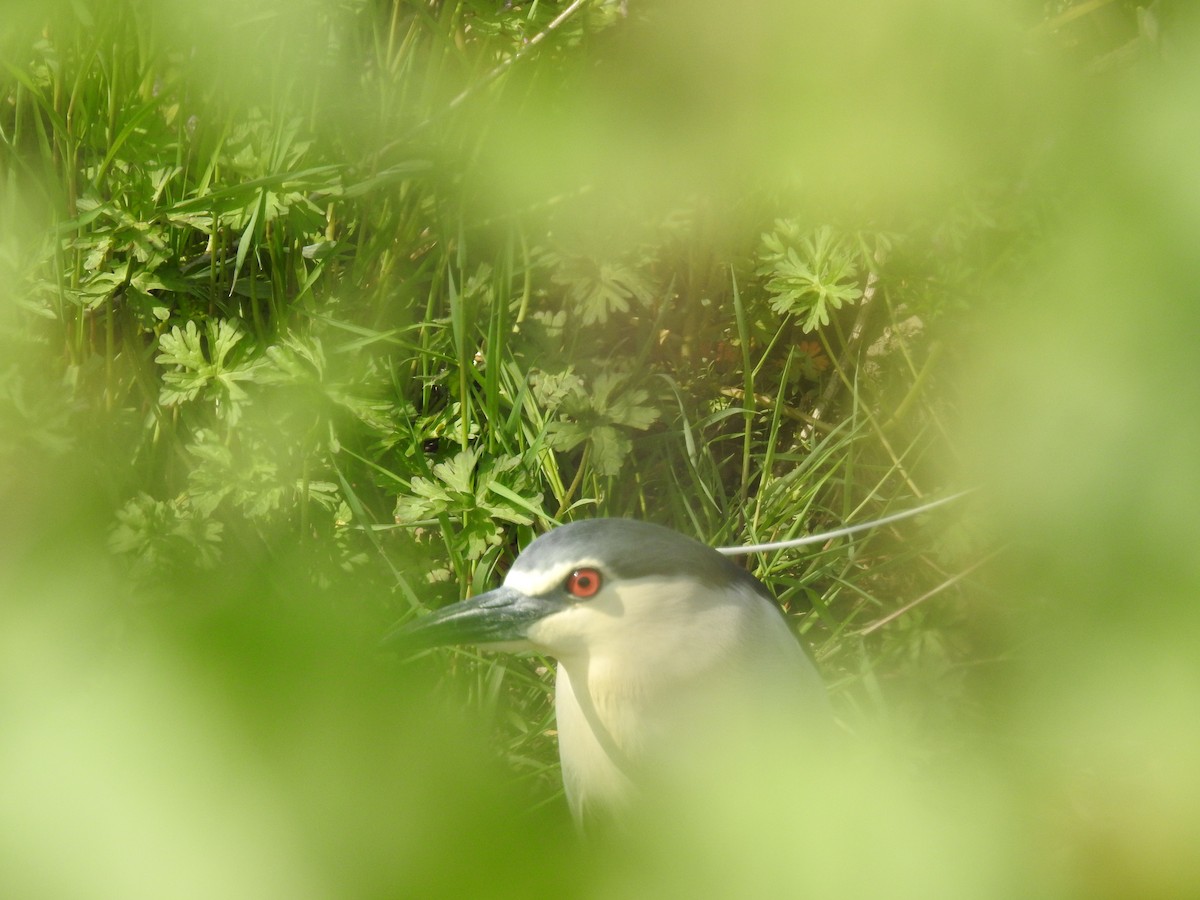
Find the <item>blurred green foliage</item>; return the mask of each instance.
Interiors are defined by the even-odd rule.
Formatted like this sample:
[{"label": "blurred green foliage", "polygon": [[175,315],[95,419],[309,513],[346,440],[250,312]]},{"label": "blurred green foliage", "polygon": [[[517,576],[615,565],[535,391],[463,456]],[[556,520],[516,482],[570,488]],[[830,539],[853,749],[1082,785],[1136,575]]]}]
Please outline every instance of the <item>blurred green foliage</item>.
[{"label": "blurred green foliage", "polygon": [[[254,3],[0,2],[0,548],[0,890],[10,896],[736,895],[1191,896],[1200,886],[1191,839],[1200,829],[1197,606],[1198,273],[1200,18],[1188,3],[1105,0],[728,4],[648,0],[500,4],[445,0],[314,0]],[[380,656],[375,641],[392,621],[495,583],[521,545],[556,522],[588,514],[641,515],[723,545],[778,538],[890,512],[962,484],[981,487],[964,508],[806,554],[768,554],[754,564],[816,651],[848,739],[838,759],[799,758],[780,734],[776,768],[741,772],[732,744],[712,749],[713,772],[680,772],[623,835],[589,846],[574,836],[559,799],[546,662],[444,654],[405,663]]]}]

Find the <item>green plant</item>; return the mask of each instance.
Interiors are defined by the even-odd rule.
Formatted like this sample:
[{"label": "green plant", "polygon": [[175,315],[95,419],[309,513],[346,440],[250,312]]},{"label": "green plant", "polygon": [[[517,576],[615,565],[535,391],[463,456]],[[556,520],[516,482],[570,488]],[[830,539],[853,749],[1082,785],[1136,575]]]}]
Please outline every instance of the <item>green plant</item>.
[{"label": "green plant", "polygon": [[[580,167],[551,151],[588,139],[570,104],[621,79],[597,64],[646,22],[621,3],[334,3],[218,5],[194,10],[124,0],[64,5],[5,57],[0,82],[0,290],[18,295],[2,316],[13,354],[0,375],[0,456],[22,463],[37,455],[102,487],[97,526],[134,597],[157,596],[162,619],[193,623],[224,607],[263,617],[263,631],[285,633],[308,603],[354,624],[358,653],[396,620],[496,583],[521,545],[560,520],[587,515],[640,515],[723,545],[778,538],[891,511],[941,488],[957,400],[935,343],[951,344],[1000,239],[1020,261],[1027,203],[973,183],[919,220],[892,222],[883,208],[839,215],[846,229],[802,227],[822,205],[765,169],[760,178],[647,194],[636,170],[614,190],[600,157],[621,158],[621,125],[647,115],[625,103]],[[970,541],[936,559],[886,533],[751,561],[814,648],[850,728],[890,707],[889,683],[939,669],[955,710],[971,645],[956,607],[923,608],[864,634],[977,553]],[[527,784],[529,808],[551,804],[559,784],[553,747],[550,670],[542,660],[501,660],[464,653],[435,671],[464,693]],[[526,156],[505,142],[526,131],[542,137]],[[903,233],[895,259],[884,253],[883,223]],[[672,135],[671,174],[688,170]],[[654,141],[630,146],[654,159]]]},{"label": "green plant", "polygon": [[463,450],[447,460],[432,467],[430,478],[414,477],[409,484],[409,493],[398,497],[394,512],[396,523],[412,527],[417,524],[451,526],[457,531],[455,543],[460,546],[467,560],[478,560],[488,548],[499,545],[505,536],[505,523],[528,526],[545,519],[540,497],[530,491],[532,478],[522,470],[520,458],[503,458],[482,462],[476,452]]},{"label": "green plant", "polygon": [[547,426],[547,442],[553,449],[570,451],[584,444],[585,460],[599,476],[610,478],[618,475],[632,448],[632,442],[627,433],[631,430],[646,430],[660,418],[660,411],[647,403],[650,394],[645,390],[628,387],[629,376],[614,373],[601,373],[588,384],[577,381],[553,404],[560,416]]},{"label": "green plant", "polygon": [[803,331],[808,332],[829,324],[831,312],[861,299],[864,293],[859,282],[859,268],[855,251],[847,239],[837,235],[830,226],[822,226],[809,233],[801,234],[795,222],[777,221],[774,231],[763,235],[760,267],[757,273],[766,277],[766,291],[772,295],[771,306],[778,313],[801,317]]}]

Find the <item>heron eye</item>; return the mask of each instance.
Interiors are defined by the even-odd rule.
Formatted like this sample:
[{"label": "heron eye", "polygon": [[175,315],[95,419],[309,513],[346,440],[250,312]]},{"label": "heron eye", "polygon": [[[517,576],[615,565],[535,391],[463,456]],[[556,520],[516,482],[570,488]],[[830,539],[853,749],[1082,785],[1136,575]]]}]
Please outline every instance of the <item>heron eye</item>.
[{"label": "heron eye", "polygon": [[582,568],[576,570],[569,575],[564,584],[565,589],[570,595],[582,599],[587,599],[592,597],[600,590],[602,578],[598,570],[591,568]]}]

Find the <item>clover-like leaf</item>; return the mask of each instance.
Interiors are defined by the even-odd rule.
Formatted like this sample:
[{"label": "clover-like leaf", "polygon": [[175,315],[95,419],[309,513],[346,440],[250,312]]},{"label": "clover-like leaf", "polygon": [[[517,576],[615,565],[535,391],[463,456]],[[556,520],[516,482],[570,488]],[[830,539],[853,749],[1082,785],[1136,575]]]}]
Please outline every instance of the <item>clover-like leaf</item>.
[{"label": "clover-like leaf", "polygon": [[828,226],[822,226],[793,244],[795,229],[790,224],[780,222],[775,233],[763,236],[763,263],[757,272],[768,277],[765,289],[772,295],[771,306],[776,312],[803,317],[801,325],[803,331],[809,332],[829,323],[829,309],[838,309],[844,304],[857,302],[864,294],[858,282],[858,268],[853,249]]},{"label": "clover-like leaf", "polygon": [[622,263],[597,261],[587,257],[577,256],[564,259],[552,277],[555,282],[566,287],[566,297],[584,325],[606,322],[610,314],[628,312],[633,302],[645,306],[653,298],[653,290],[648,280],[634,269]]},{"label": "clover-like leaf", "polygon": [[210,429],[201,429],[187,449],[195,462],[188,479],[190,499],[195,509],[202,515],[212,515],[226,498],[246,517],[252,519],[266,519],[280,508],[293,486],[290,480],[281,476],[277,459],[266,442],[244,434],[239,451],[235,452]]},{"label": "clover-like leaf", "polygon": [[530,375],[529,382],[534,397],[540,406],[549,410],[557,409],[566,397],[575,391],[582,391],[584,387],[584,381],[577,375],[569,369],[559,373],[535,372]]},{"label": "clover-like leaf", "polygon": [[211,568],[218,562],[223,525],[200,513],[184,498],[161,502],[143,492],[126,503],[116,514],[116,522],[109,536],[109,546],[112,551],[130,558],[135,576],[151,578],[175,567],[193,568]]},{"label": "clover-like leaf", "polygon": [[602,425],[593,429],[588,437],[593,448],[592,464],[598,474],[607,477],[612,477],[618,474],[625,459],[632,448],[632,441],[611,425]]},{"label": "clover-like leaf", "polygon": [[249,397],[238,382],[253,380],[261,365],[256,361],[239,361],[234,351],[243,336],[236,323],[226,320],[206,322],[203,335],[194,321],[190,321],[182,328],[175,326],[159,338],[159,354],[154,361],[169,368],[164,372],[159,401],[165,406],[180,405],[199,398],[211,401],[216,411],[232,425],[239,420],[242,406],[249,402]]},{"label": "clover-like leaf", "polygon": [[547,426],[547,442],[553,449],[568,451],[587,441],[592,466],[599,475],[612,476],[618,473],[633,444],[625,432],[629,429],[646,430],[660,417],[660,411],[648,404],[649,392],[634,388],[622,390],[628,380],[625,375],[605,372],[594,379],[589,389],[581,385],[571,389],[561,403],[562,416]]},{"label": "clover-like leaf", "polygon": [[467,546],[466,557],[476,559],[490,547],[498,545],[503,539],[503,522],[529,526],[535,519],[544,517],[540,493],[519,457],[503,457],[483,461],[477,451],[463,450],[447,460],[432,467],[430,478],[419,476],[410,479],[410,493],[397,498],[394,510],[395,521],[399,524],[415,524],[444,516],[456,523]]}]

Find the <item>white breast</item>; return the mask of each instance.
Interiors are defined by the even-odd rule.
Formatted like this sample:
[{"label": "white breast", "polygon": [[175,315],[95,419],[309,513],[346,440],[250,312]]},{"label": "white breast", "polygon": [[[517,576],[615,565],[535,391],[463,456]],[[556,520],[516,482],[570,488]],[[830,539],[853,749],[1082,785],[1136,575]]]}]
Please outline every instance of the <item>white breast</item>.
[{"label": "white breast", "polygon": [[[564,785],[573,814],[582,822],[598,812],[622,809],[653,774],[692,763],[688,758],[734,728],[771,729],[773,719],[792,730],[798,720],[811,719],[819,731],[828,728],[829,714],[824,689],[816,672],[774,605],[747,586],[736,586],[740,594],[732,603],[728,587],[709,592],[701,588],[675,603],[656,578],[623,585],[620,604],[579,606],[574,622],[566,612],[552,617],[537,642],[559,640],[556,709]],[[587,642],[566,639],[586,633]]]}]

